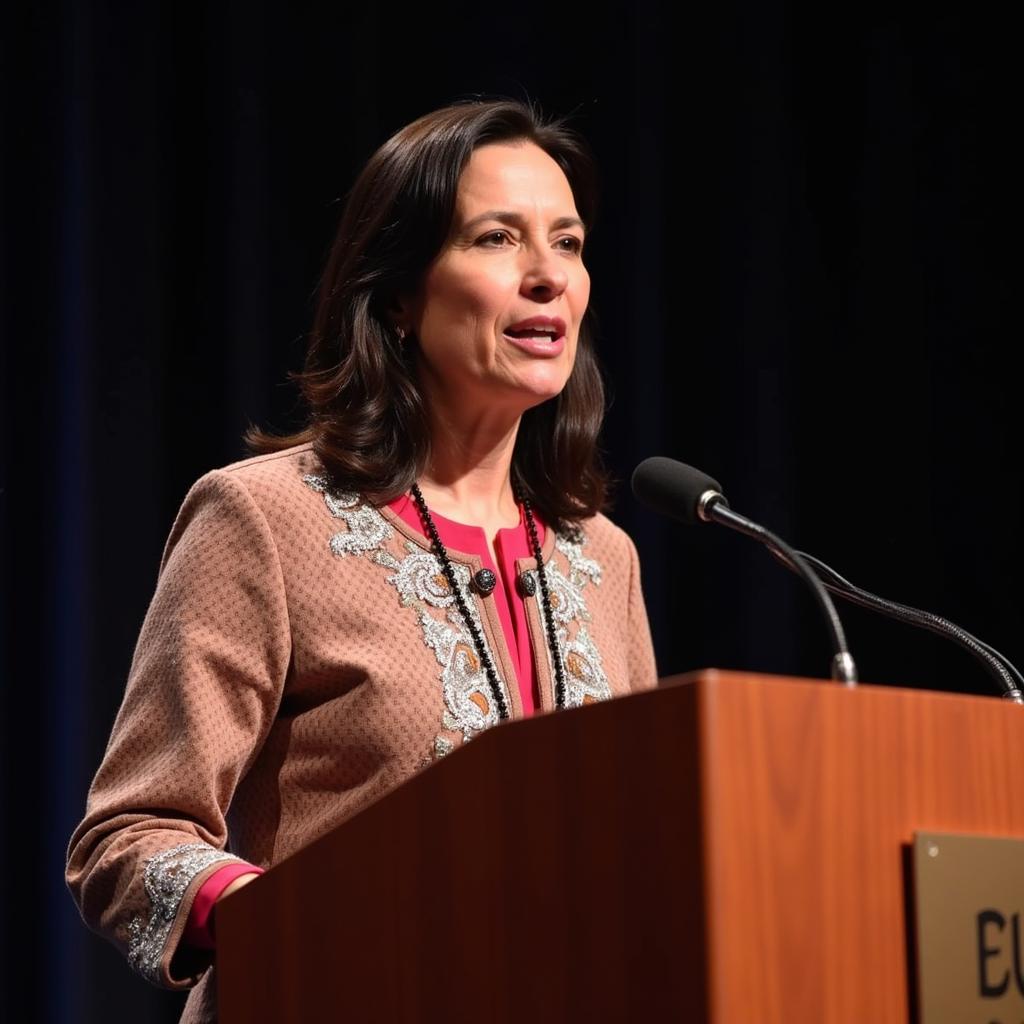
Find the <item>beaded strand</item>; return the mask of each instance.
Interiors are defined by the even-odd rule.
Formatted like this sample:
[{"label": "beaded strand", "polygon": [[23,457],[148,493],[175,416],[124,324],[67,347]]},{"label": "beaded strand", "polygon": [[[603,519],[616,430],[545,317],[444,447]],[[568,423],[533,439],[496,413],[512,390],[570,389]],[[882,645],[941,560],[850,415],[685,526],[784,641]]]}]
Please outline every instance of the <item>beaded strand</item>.
[{"label": "beaded strand", "polygon": [[[500,719],[508,719],[509,715],[507,704],[494,666],[480,631],[471,615],[463,593],[457,582],[453,566],[418,485],[413,483],[411,492],[432,546],[433,552],[439,561],[460,612],[472,637],[480,660],[484,667]],[[563,663],[557,643],[549,589],[536,526],[529,500],[517,495],[523,507],[532,549],[537,566],[541,590],[541,602],[549,651],[555,671],[555,706],[560,709],[565,706],[565,684]]]},{"label": "beaded strand", "polygon": [[508,708],[494,666],[475,620],[470,613],[461,589],[458,585],[453,566],[437,530],[418,485],[414,482],[411,488],[411,492],[433,547],[433,552],[440,562],[462,617],[471,635],[477,650],[478,656],[484,667],[498,712],[498,717],[503,720],[509,718]]},{"label": "beaded strand", "polygon": [[555,708],[562,709],[565,705],[565,686],[564,667],[556,636],[554,618],[551,604],[546,572],[542,559],[542,554],[535,522],[529,500],[525,496],[519,495],[519,500],[523,507],[533,552],[537,566],[541,592],[541,602],[548,644],[555,673]]}]

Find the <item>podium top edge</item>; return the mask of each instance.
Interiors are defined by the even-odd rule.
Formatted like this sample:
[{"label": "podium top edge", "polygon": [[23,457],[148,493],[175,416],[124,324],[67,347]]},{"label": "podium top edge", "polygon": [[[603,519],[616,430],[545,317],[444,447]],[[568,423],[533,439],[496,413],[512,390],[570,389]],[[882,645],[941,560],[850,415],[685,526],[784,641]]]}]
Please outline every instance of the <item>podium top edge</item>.
[{"label": "podium top edge", "polygon": [[702,689],[745,687],[763,687],[775,689],[822,689],[834,695],[843,694],[852,699],[858,696],[900,696],[913,699],[929,699],[974,702],[979,701],[1010,704],[998,694],[954,692],[915,687],[900,686],[895,684],[861,683],[851,687],[831,679],[789,676],[709,667],[659,678],[658,690],[673,688],[679,686],[697,686]]}]

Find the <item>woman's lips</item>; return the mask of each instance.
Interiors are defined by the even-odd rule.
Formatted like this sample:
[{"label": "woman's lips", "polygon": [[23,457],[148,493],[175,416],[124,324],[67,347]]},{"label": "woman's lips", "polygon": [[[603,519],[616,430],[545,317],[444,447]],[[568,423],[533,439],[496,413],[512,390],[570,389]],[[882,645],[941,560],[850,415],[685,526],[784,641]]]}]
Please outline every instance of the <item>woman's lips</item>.
[{"label": "woman's lips", "polygon": [[540,315],[536,315],[506,326],[505,332],[526,333],[535,332],[552,334],[557,337],[564,336],[566,328],[563,318]]},{"label": "woman's lips", "polygon": [[513,323],[505,328],[503,335],[506,341],[532,356],[552,358],[558,356],[564,350],[566,325],[562,319],[555,317],[537,316]]}]

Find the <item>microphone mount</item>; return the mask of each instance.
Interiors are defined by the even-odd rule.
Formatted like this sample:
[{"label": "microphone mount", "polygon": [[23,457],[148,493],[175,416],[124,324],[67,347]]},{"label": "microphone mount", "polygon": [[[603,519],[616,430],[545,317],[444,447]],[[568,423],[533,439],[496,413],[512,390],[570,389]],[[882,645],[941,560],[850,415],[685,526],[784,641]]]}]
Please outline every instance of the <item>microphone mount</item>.
[{"label": "microphone mount", "polygon": [[[853,603],[880,613],[896,620],[920,627],[952,641],[980,660],[1001,691],[1003,698],[1017,704],[1024,704],[1024,676],[1005,656],[961,627],[942,616],[877,596],[856,586],[820,560],[804,552],[796,552],[810,566],[828,590]],[[789,569],[797,572],[796,565],[776,552],[772,552],[776,558]]]},{"label": "microphone mount", "polygon": [[762,543],[779,559],[804,579],[814,594],[825,617],[835,653],[831,663],[831,678],[852,688],[857,682],[857,667],[849,651],[844,631],[837,612],[821,579],[816,575],[802,555],[769,530],[731,509],[723,494],[713,489],[707,489],[699,496],[697,504],[697,516],[703,521],[728,527]]},{"label": "microphone mount", "polygon": [[857,683],[857,671],[839,617],[826,589],[797,552],[777,536],[753,521],[733,511],[726,500],[717,481],[696,469],[672,459],[656,456],[643,460],[632,475],[632,489],[637,498],[654,510],[684,523],[691,524],[700,521],[717,523],[756,539],[793,566],[810,588],[827,622],[834,653],[830,668],[831,677],[851,687]]}]

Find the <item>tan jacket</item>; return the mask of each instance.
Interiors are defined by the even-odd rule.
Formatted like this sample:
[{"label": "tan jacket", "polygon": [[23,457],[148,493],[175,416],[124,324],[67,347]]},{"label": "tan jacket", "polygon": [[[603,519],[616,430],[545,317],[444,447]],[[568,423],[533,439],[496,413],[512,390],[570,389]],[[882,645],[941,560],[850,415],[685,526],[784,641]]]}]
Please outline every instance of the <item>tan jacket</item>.
[{"label": "tan jacket", "polygon": [[[388,509],[366,505],[356,496],[331,491],[307,445],[235,464],[204,476],[191,490],[171,531],[153,600],[141,631],[121,709],[88,798],[86,815],[71,840],[66,878],[88,924],[125,950],[132,965],[152,982],[177,989],[195,985],[183,1021],[214,1021],[215,994],[208,960],[179,943],[195,893],[210,873],[232,858],[271,867],[498,720],[472,641],[429,544]],[[568,707],[656,685],[656,672],[634,545],[621,530],[599,515],[572,537],[548,533],[543,550],[567,681]],[[504,688],[511,717],[522,716],[519,690],[493,600],[474,596],[471,601]],[[553,709],[553,684],[537,591],[526,603],[542,709]],[[449,551],[464,590],[479,558]],[[532,559],[522,559],[517,568],[536,571]]]}]

